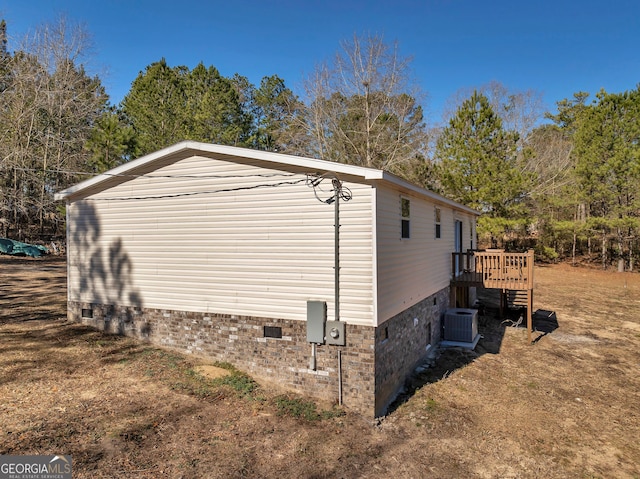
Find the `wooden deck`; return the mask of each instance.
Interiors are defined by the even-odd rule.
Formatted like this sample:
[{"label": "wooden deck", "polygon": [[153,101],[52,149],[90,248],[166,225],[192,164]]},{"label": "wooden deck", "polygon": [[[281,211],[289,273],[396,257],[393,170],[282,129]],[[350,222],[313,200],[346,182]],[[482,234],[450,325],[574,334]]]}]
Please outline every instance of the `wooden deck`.
[{"label": "wooden deck", "polygon": [[463,295],[464,301],[468,301],[470,287],[481,287],[501,290],[501,308],[511,295],[510,292],[522,291],[526,293],[526,298],[523,305],[527,308],[527,324],[530,343],[532,338],[533,281],[534,255],[533,249],[523,253],[508,253],[502,250],[454,252],[452,256],[451,307],[459,306],[459,295]]},{"label": "wooden deck", "polygon": [[486,288],[513,290],[526,290],[533,289],[533,275],[534,255],[533,250],[523,253],[507,253],[501,250],[488,250],[486,251],[472,251],[456,253],[452,253],[452,268],[453,276],[452,283],[457,286],[482,286]]}]

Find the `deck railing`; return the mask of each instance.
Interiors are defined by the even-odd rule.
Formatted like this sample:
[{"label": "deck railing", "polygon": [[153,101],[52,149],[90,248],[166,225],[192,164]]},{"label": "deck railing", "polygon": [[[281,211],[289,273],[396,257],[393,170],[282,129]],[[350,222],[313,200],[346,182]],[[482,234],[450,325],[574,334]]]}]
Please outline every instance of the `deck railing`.
[{"label": "deck railing", "polygon": [[515,290],[522,290],[533,289],[533,276],[534,254],[533,250],[523,253],[508,253],[501,250],[488,250],[484,251],[452,252],[452,269],[454,281],[463,284],[481,284],[487,288],[493,288]]}]

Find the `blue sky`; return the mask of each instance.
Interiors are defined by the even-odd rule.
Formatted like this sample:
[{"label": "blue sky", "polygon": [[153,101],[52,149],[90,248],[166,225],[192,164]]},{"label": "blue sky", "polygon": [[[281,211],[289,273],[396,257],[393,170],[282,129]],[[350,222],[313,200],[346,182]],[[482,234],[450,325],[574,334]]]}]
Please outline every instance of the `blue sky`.
[{"label": "blue sky", "polygon": [[277,74],[297,93],[304,74],[309,74],[317,63],[331,58],[339,48],[340,40],[367,33],[382,34],[388,43],[398,40],[401,56],[411,56],[413,73],[428,96],[425,106],[431,121],[438,122],[447,98],[458,90],[497,80],[509,88],[519,90],[535,89],[543,93],[546,107],[553,109],[556,102],[580,90],[595,93],[602,87],[611,93],[634,89],[640,81],[640,2],[636,0],[593,1],[543,0],[524,2],[516,0],[399,0],[251,1],[163,0],[0,0],[0,14],[7,22],[11,50],[15,49],[17,39],[41,23],[53,21],[62,13],[71,21],[82,23],[92,36],[93,54],[88,70],[99,75],[114,103],[118,103],[128,91],[133,80],[147,65],[164,57],[170,65],[185,65],[192,68],[199,62],[217,67],[225,77],[239,72],[256,85],[263,76]]}]

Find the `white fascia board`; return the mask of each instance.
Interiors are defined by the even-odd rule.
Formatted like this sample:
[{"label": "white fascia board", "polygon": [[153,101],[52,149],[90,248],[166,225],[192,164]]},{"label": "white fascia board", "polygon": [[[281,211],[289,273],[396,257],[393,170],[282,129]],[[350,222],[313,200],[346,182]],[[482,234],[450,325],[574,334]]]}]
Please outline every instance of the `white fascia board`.
[{"label": "white fascia board", "polygon": [[405,189],[432,200],[437,203],[449,206],[457,210],[472,214],[478,216],[482,214],[476,210],[461,204],[442,196],[429,190],[424,189],[390,173],[381,171],[384,181],[390,182],[398,187]]},{"label": "white fascia board", "polygon": [[74,194],[98,184],[115,176],[128,174],[133,170],[145,165],[165,156],[189,149],[189,141],[184,141],[141,157],[114,168],[104,173],[95,176],[89,179],[79,183],[59,192],[55,193],[54,200],[62,200]]},{"label": "white fascia board", "polygon": [[237,147],[190,141],[184,141],[131,161],[66,189],[55,194],[54,199],[63,200],[70,196],[97,185],[116,176],[129,174],[139,168],[167,156],[185,151],[191,151],[195,154],[207,155],[208,154],[217,154],[232,157],[263,161],[286,166],[293,166],[307,169],[311,171],[328,171],[358,177],[368,180],[383,179],[383,172],[379,170],[316,159]]},{"label": "white fascia board", "polygon": [[356,166],[324,160],[290,155],[274,152],[205,143],[191,142],[193,150],[238,157],[275,163],[277,164],[294,166],[308,169],[311,171],[320,170],[327,171],[360,177],[364,179],[377,179],[382,178],[382,171],[370,168]]},{"label": "white fascia board", "polygon": [[136,159],[56,193],[54,199],[63,200],[73,195],[111,179],[115,176],[131,174],[135,170],[168,156],[182,152],[190,152],[204,156],[208,154],[270,162],[282,166],[292,166],[309,170],[309,172],[323,171],[346,175],[370,181],[383,181],[391,183],[398,187],[411,191],[441,204],[450,206],[455,209],[479,216],[479,212],[420,187],[412,184],[390,173],[381,170],[316,159],[265,151],[186,140]]}]

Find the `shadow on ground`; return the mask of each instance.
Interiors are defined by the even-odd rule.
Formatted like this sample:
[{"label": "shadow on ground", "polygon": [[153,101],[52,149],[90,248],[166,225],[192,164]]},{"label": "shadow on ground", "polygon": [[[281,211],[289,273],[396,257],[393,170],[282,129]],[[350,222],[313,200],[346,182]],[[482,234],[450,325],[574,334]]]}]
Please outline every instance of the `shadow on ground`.
[{"label": "shadow on ground", "polygon": [[[507,328],[526,329],[526,308],[516,309],[508,309],[501,316],[500,307],[500,291],[495,289],[478,289],[478,296],[479,305],[478,314],[478,332],[481,337],[475,349],[467,349],[460,347],[454,347],[442,348],[436,351],[435,357],[427,359],[415,369],[413,374],[407,380],[403,390],[396,399],[389,407],[387,413],[391,413],[413,396],[415,392],[427,384],[434,383],[447,378],[453,372],[466,366],[485,354],[499,354],[505,334]],[[533,336],[532,345],[536,343],[559,327],[555,312],[542,310],[536,310],[533,316]]]}]

